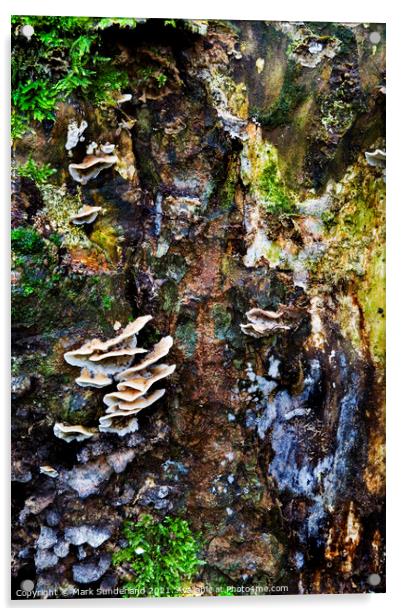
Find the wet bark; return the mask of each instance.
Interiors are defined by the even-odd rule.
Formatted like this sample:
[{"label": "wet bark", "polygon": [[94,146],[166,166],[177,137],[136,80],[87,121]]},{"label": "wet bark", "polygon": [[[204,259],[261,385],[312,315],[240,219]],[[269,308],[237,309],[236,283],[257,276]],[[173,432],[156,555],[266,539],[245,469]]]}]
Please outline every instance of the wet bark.
[{"label": "wet bark", "polygon": [[[57,179],[48,191],[17,178],[13,203],[14,225],[33,225],[46,240],[53,230],[65,237],[66,220],[56,220],[55,190],[65,185],[60,202],[70,197],[105,209],[84,234],[87,240],[61,244],[40,268],[44,279],[52,266],[60,278],[42,297],[16,297],[13,335],[15,388],[13,409],[14,539],[13,577],[16,589],[22,579],[34,579],[40,589],[68,586],[78,557],[75,546],[63,557],[37,552],[41,526],[54,529],[60,542],[67,527],[85,525],[108,529],[108,539],[99,547],[86,546],[86,560],[95,559],[101,575],[94,586],[119,584],[112,566],[103,571],[98,559],[117,548],[122,520],[148,512],[160,519],[168,513],[186,518],[203,537],[203,565],[198,580],[207,584],[288,586],[288,593],[329,593],[383,591],[384,491],[383,464],[384,422],[383,290],[384,184],[382,169],[368,165],[364,152],[384,148],[384,42],[373,52],[365,26],[272,24],[249,22],[210,22],[205,33],[182,27],[170,30],[152,19],[129,34],[114,29],[105,35],[105,46],[123,60],[133,82],[141,66],[162,66],[169,80],[159,91],[137,91],[131,101],[112,111],[93,108],[90,101],[72,99],[60,106],[54,126],[18,143],[13,153],[18,163],[34,145],[38,159],[58,167]],[[114,322],[150,313],[154,318],[140,342],[146,347],[168,333],[175,338],[171,358],[177,366],[164,398],[140,416],[140,431],[123,437],[102,433],[83,443],[64,443],[53,436],[54,421],[95,426],[103,410],[103,391],[84,390],[75,385],[76,372],[63,361],[63,353],[94,337],[111,336]],[[104,171],[79,191],[67,171],[69,160],[63,147],[69,121],[87,120],[86,141],[73,151],[73,162],[80,162],[90,141],[116,143],[120,165]],[[252,307],[284,313],[287,328],[257,339],[244,333],[240,327]],[[59,471],[55,479],[38,472],[45,463]],[[380,585],[370,585],[370,574],[380,574]],[[374,29],[385,38],[383,25],[370,25]]]}]

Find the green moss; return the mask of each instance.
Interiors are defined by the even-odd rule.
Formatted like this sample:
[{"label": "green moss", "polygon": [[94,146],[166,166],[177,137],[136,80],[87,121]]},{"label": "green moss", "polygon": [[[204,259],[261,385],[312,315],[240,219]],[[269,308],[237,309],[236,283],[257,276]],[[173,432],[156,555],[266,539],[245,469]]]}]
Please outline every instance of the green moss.
[{"label": "green moss", "polygon": [[113,300],[113,298],[107,295],[106,295],[102,297],[102,308],[107,311],[111,309]]},{"label": "green moss", "polygon": [[65,396],[61,404],[60,403],[54,407],[54,411],[58,419],[72,425],[80,424],[84,425],[89,423],[95,419],[95,416],[99,408],[98,404],[100,401],[96,391],[89,389],[84,389],[78,388],[77,390]]},{"label": "green moss", "polygon": [[301,72],[301,68],[293,60],[289,60],[286,69],[281,90],[278,99],[269,110],[263,111],[255,109],[253,113],[261,124],[268,128],[272,128],[285,125],[292,121],[292,116],[296,108],[303,102],[307,95],[305,86],[296,82]]},{"label": "green moss", "polygon": [[44,241],[37,231],[31,227],[19,227],[11,230],[11,240],[12,250],[19,255],[42,254],[44,247]]},{"label": "green moss", "polygon": [[287,190],[284,183],[281,178],[278,171],[277,163],[272,157],[266,164],[260,177],[259,188],[265,199],[265,207],[268,212],[275,215],[289,215],[295,212],[295,205],[294,201]]},{"label": "green moss", "polygon": [[335,132],[338,133],[343,133],[352,125],[355,115],[353,104],[344,100],[343,99],[343,92],[338,90],[336,93],[332,93],[322,98],[320,104],[320,108],[321,122],[327,132],[331,134]]},{"label": "green moss", "polygon": [[82,207],[81,194],[79,189],[77,195],[70,195],[65,186],[58,187],[48,184],[41,184],[39,187],[45,206],[43,209],[43,213],[51,223],[54,230],[52,236],[57,235],[62,246],[68,248],[78,247],[83,248],[89,248],[91,244],[82,226],[73,225],[70,218]]},{"label": "green moss", "polygon": [[[109,19],[78,17],[28,16],[12,16],[12,138],[16,139],[22,136],[32,121],[54,120],[57,104],[73,92],[89,99],[99,105],[116,105],[116,94],[128,85],[128,78],[125,70],[115,65],[111,58],[102,56],[100,52],[102,44],[102,31],[109,26],[128,27],[135,27],[135,20],[115,18]],[[34,33],[27,46],[25,38],[19,34],[20,28],[28,24],[33,26]]]},{"label": "green moss", "polygon": [[370,347],[372,355],[375,361],[385,363],[386,332],[385,323],[385,307],[386,303],[385,280],[385,254],[383,246],[377,246],[370,256],[367,266],[365,283],[361,287],[358,292],[358,297],[362,308],[369,337]]},{"label": "green moss", "polygon": [[73,325],[84,318],[94,325],[98,323],[102,328],[110,326],[109,320],[124,318],[129,309],[116,294],[113,277],[108,274],[97,276],[90,276],[79,274],[64,276],[58,267],[59,258],[58,253],[59,247],[51,241],[43,239],[32,229],[14,229],[12,264],[17,277],[12,287],[12,320],[17,327],[34,328],[43,333],[59,327],[61,322],[66,327]]},{"label": "green moss", "polygon": [[118,231],[112,223],[102,216],[97,219],[95,228],[90,235],[90,241],[101,249],[111,262],[116,262],[118,259]]},{"label": "green moss", "polygon": [[182,350],[186,357],[192,357],[195,351],[197,342],[197,334],[195,324],[193,321],[188,320],[186,322],[179,324],[176,330],[175,335],[175,339],[177,342],[177,346]]},{"label": "green moss", "polygon": [[124,585],[127,597],[149,596],[154,597],[171,597],[183,595],[183,589],[191,580],[203,563],[198,557],[200,546],[199,537],[192,532],[187,521],[167,516],[160,522],[155,522],[150,515],[142,515],[137,522],[126,521],[123,526],[123,535],[127,543],[126,547],[116,552],[113,556],[113,565],[125,565],[128,569],[127,581]]},{"label": "green moss", "polygon": [[[326,237],[327,251],[311,265],[310,273],[313,283],[317,281],[321,285],[326,284],[330,288],[346,288],[348,292],[345,299],[338,300],[343,329],[355,348],[360,349],[362,340],[360,328],[364,327],[369,343],[371,355],[376,362],[383,362],[385,352],[385,251],[385,185],[381,173],[374,171],[361,158],[349,171],[342,182],[338,184],[332,208],[326,215]],[[351,297],[356,297],[362,316],[356,315],[357,323],[351,323],[351,308],[349,304]]]},{"label": "green moss", "polygon": [[17,170],[20,177],[26,177],[31,179],[37,184],[45,184],[51,176],[56,173],[56,169],[52,168],[50,164],[46,164],[40,165],[35,162],[31,154],[29,158],[25,164],[18,166]]},{"label": "green moss", "polygon": [[229,161],[226,171],[226,174],[222,186],[219,191],[219,204],[221,209],[226,210],[230,210],[234,206],[234,202],[237,182],[238,182],[238,162],[237,157],[232,157]]}]

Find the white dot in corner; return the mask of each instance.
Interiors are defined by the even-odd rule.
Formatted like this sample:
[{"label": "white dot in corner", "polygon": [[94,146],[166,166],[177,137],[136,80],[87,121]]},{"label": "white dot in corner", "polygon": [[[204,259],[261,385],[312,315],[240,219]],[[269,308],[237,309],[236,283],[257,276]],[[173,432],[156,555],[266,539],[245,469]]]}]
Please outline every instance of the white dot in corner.
[{"label": "white dot in corner", "polygon": [[368,576],[368,583],[372,586],[377,586],[380,584],[381,580],[381,578],[379,574],[373,573]]},{"label": "white dot in corner", "polygon": [[370,42],[374,45],[377,45],[381,40],[381,35],[379,32],[375,31],[370,33],[369,38]]},{"label": "white dot in corner", "polygon": [[29,40],[30,40],[34,33],[34,29],[31,25],[27,24],[21,28],[21,34]]}]

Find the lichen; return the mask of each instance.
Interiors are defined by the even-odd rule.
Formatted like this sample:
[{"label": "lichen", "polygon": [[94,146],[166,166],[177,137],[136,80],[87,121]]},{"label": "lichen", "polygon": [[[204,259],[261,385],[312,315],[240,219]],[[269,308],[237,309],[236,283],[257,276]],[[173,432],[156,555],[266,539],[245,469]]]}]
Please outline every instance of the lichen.
[{"label": "lichen", "polygon": [[212,308],[212,315],[214,322],[214,330],[216,338],[220,340],[224,340],[228,338],[230,331],[232,319],[231,315],[227,307],[221,304],[214,304]]},{"label": "lichen", "polygon": [[178,325],[175,333],[175,337],[177,340],[177,345],[183,352],[185,356],[189,358],[193,356],[196,348],[197,340],[197,331],[195,323],[192,321],[188,320]]},{"label": "lichen", "polygon": [[53,230],[59,234],[62,238],[62,245],[67,248],[80,247],[90,247],[90,242],[82,227],[78,227],[71,224],[71,217],[80,210],[83,204],[79,192],[74,196],[69,194],[65,187],[58,187],[48,184],[40,185],[40,190],[45,206],[43,209],[43,214],[48,220],[52,226]]}]

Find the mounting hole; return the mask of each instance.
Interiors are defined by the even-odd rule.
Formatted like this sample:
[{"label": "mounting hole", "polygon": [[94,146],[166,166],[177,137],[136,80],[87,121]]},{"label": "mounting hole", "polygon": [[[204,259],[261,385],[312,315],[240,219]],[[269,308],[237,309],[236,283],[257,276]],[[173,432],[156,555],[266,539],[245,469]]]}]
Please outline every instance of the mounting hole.
[{"label": "mounting hole", "polygon": [[32,580],[28,579],[21,581],[20,586],[21,590],[25,591],[26,592],[32,592],[34,588],[34,583]]},{"label": "mounting hole", "polygon": [[369,36],[370,41],[373,45],[377,45],[380,41],[381,39],[381,35],[379,32],[375,31],[373,32],[371,32]]},{"label": "mounting hole", "polygon": [[380,584],[381,580],[381,578],[379,574],[373,573],[368,576],[368,583],[372,586],[377,586]]}]

